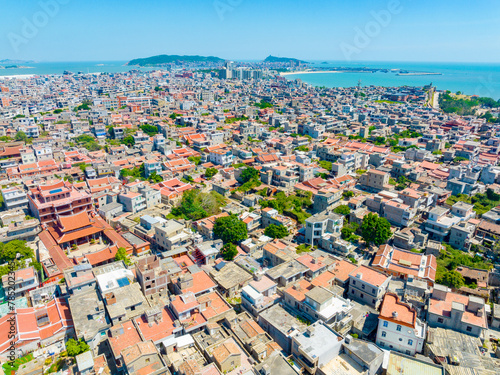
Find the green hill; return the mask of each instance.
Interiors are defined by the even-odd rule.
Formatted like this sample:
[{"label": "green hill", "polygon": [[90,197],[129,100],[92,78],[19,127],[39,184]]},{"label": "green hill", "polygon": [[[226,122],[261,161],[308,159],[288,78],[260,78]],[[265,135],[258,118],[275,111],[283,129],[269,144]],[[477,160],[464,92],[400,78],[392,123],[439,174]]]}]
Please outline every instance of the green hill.
[{"label": "green hill", "polygon": [[281,63],[308,64],[308,62],[300,60],[293,58],[282,57],[278,57],[270,55],[264,61],[264,62],[271,63]]},{"label": "green hill", "polygon": [[128,62],[126,65],[145,66],[152,66],[171,63],[190,63],[205,62],[220,63],[226,60],[217,57],[211,56],[185,55],[159,55],[157,56],[153,56],[151,57],[134,59]]}]

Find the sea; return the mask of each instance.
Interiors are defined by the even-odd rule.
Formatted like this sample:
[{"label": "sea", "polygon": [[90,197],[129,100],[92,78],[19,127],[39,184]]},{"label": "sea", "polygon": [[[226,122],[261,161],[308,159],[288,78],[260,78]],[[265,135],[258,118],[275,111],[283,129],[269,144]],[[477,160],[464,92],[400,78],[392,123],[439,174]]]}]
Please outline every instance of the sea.
[{"label": "sea", "polygon": [[[500,99],[500,64],[478,63],[443,63],[360,61],[355,62],[337,61],[310,61],[310,66],[324,69],[344,67],[349,68],[361,68],[384,69],[388,72],[354,72],[299,74],[285,75],[288,80],[298,79],[315,86],[338,87],[355,87],[360,82],[361,86],[368,86],[372,85],[390,87],[413,86],[423,86],[431,83],[440,90],[448,90],[469,95],[475,95]],[[141,68],[126,66],[126,61],[88,61],[86,62],[39,62],[22,64],[33,68],[9,69],[0,69],[0,76],[61,74],[65,71],[89,73],[109,72],[107,73],[126,72],[132,69],[138,69],[147,71],[155,68]],[[400,70],[416,73],[440,73],[440,75],[395,75]]]},{"label": "sea", "polygon": [[[500,64],[476,63],[431,63],[417,62],[413,63],[407,62],[368,62],[324,61],[320,62],[311,62],[310,66],[325,69],[336,67],[359,68],[388,69],[388,72],[358,72],[298,74],[286,75],[286,79],[298,79],[315,86],[338,87],[357,87],[359,80],[362,87],[371,85],[389,87],[414,86],[423,86],[431,83],[439,90],[449,90],[455,93],[459,91],[464,94],[490,97],[496,100],[500,100]],[[440,75],[396,75],[395,70],[401,70],[418,73],[440,73]]]},{"label": "sea", "polygon": [[154,68],[139,68],[125,65],[127,61],[87,61],[83,62],[28,62],[20,64],[16,63],[7,65],[22,65],[30,68],[22,68],[0,69],[0,77],[5,76],[34,75],[40,75],[63,74],[65,70],[74,73],[99,73],[103,72],[110,73],[126,72],[135,69],[147,71],[148,70],[154,70]]}]

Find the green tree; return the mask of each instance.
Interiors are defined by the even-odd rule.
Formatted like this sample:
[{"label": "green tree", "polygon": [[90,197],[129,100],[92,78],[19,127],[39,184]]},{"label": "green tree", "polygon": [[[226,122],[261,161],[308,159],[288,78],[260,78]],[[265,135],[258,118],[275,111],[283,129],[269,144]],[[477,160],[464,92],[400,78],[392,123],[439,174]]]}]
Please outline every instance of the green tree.
[{"label": "green tree", "polygon": [[295,150],[306,152],[310,151],[309,150],[309,148],[307,146],[303,145],[296,147]]},{"label": "green tree", "polygon": [[349,215],[350,211],[350,208],[346,205],[340,205],[334,209],[334,213],[335,213],[346,216]]},{"label": "green tree", "polygon": [[232,214],[224,217],[217,218],[214,225],[213,232],[215,237],[223,240],[224,243],[236,243],[242,241],[248,237],[247,227],[236,215]]},{"label": "green tree", "polygon": [[404,176],[399,176],[397,180],[396,190],[404,190],[408,185],[410,181]]},{"label": "green tree", "polygon": [[218,171],[216,168],[207,168],[205,171],[205,178],[209,180],[210,179],[219,172]]},{"label": "green tree", "polygon": [[487,199],[491,200],[492,201],[500,201],[500,194],[495,193],[491,188],[488,188],[486,191],[486,195]]},{"label": "green tree", "polygon": [[128,266],[130,263],[130,259],[129,261],[128,255],[125,248],[121,247],[120,248],[119,247],[115,256],[115,260],[118,261],[124,261]]},{"label": "green tree", "polygon": [[368,213],[363,219],[361,228],[362,232],[362,236],[365,241],[368,245],[372,243],[378,246],[386,242],[392,235],[390,223],[384,218],[381,218],[377,215],[373,213]]},{"label": "green tree", "polygon": [[21,141],[26,142],[28,138],[25,132],[21,131],[18,131],[15,136],[15,140],[17,141]]},{"label": "green tree", "polygon": [[320,160],[318,163],[321,167],[329,171],[333,170],[332,169],[332,162],[331,162],[324,160]]},{"label": "green tree", "polygon": [[247,168],[243,170],[240,176],[241,179],[243,183],[245,183],[251,180],[254,180],[259,178],[259,171],[256,169],[252,167],[247,167]]},{"label": "green tree", "polygon": [[163,180],[162,176],[158,175],[157,172],[153,172],[149,175],[148,180],[153,183],[158,183],[163,181]]},{"label": "green tree", "polygon": [[232,261],[238,253],[237,246],[230,242],[225,244],[224,245],[221,251],[222,256],[224,260],[228,261]]},{"label": "green tree", "polygon": [[213,190],[209,193],[204,193],[196,189],[192,189],[184,192],[181,201],[178,206],[173,208],[171,212],[175,217],[194,221],[202,219],[206,217],[220,213],[220,208],[226,204],[226,200],[223,196]]},{"label": "green tree", "polygon": [[150,136],[154,136],[155,135],[159,132],[157,127],[152,125],[146,124],[142,125],[141,124],[140,128],[142,131]]},{"label": "green tree", "polygon": [[353,233],[354,233],[352,229],[350,227],[346,226],[342,228],[341,233],[341,238],[345,240],[349,240]]},{"label": "green tree", "polygon": [[436,281],[440,284],[442,284],[452,288],[458,289],[464,285],[465,284],[465,280],[462,275],[458,272],[454,270],[450,271],[445,272],[443,276],[439,279]]},{"label": "green tree", "polygon": [[0,267],[0,277],[9,273],[9,271],[21,269],[26,267],[26,261],[31,258],[31,263],[37,271],[41,271],[41,264],[37,262],[35,255],[32,249],[26,245],[26,242],[21,240],[13,240],[6,243],[0,243],[0,264],[5,264]]},{"label": "green tree", "polygon": [[354,196],[354,192],[350,191],[344,191],[342,194],[345,199],[348,199]]},{"label": "green tree", "polygon": [[129,135],[129,136],[124,137],[121,142],[123,144],[127,145],[129,147],[133,147],[135,145],[135,141],[133,137],[134,136]]},{"label": "green tree", "polygon": [[271,224],[265,228],[264,234],[269,237],[276,239],[279,238],[283,238],[289,235],[288,229],[284,226],[280,225]]},{"label": "green tree", "polygon": [[353,222],[343,226],[342,230],[341,231],[341,238],[348,241],[357,241],[359,237],[354,233],[358,230],[359,226],[358,224]]},{"label": "green tree", "polygon": [[188,160],[194,164],[197,165],[199,165],[201,161],[201,156],[191,156],[187,158],[189,159]]},{"label": "green tree", "polygon": [[83,340],[77,341],[75,339],[71,338],[66,342],[66,346],[67,354],[72,357],[74,357],[89,350],[90,350],[90,348],[88,344],[84,341]]}]

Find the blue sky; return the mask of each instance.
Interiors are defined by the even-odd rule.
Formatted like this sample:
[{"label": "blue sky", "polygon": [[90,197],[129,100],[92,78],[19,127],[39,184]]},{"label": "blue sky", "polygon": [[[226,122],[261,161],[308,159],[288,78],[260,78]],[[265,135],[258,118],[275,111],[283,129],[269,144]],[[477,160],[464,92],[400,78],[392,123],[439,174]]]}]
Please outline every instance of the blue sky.
[{"label": "blue sky", "polygon": [[34,1],[2,0],[0,19],[0,59],[32,59],[40,61],[95,61],[124,60],[161,54],[189,54],[212,55],[228,59],[262,59],[270,54],[307,60],[400,61],[500,62],[500,1],[398,0],[382,1],[350,0],[300,0],[145,0],[141,1],[115,0],[46,0]]}]

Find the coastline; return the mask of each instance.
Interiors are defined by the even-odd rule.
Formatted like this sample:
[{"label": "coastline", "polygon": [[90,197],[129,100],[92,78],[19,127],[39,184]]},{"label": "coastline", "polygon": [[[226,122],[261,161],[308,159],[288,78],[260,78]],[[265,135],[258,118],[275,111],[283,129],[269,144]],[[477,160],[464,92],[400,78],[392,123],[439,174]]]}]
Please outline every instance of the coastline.
[{"label": "coastline", "polygon": [[279,73],[282,77],[283,76],[298,74],[310,74],[329,73],[343,73],[343,71],[339,71],[335,70],[336,71],[304,71],[286,72],[281,72]]},{"label": "coastline", "polygon": [[21,75],[0,75],[0,79],[11,79],[9,78],[16,79],[26,79],[31,78],[37,75],[35,74],[23,74]]}]

